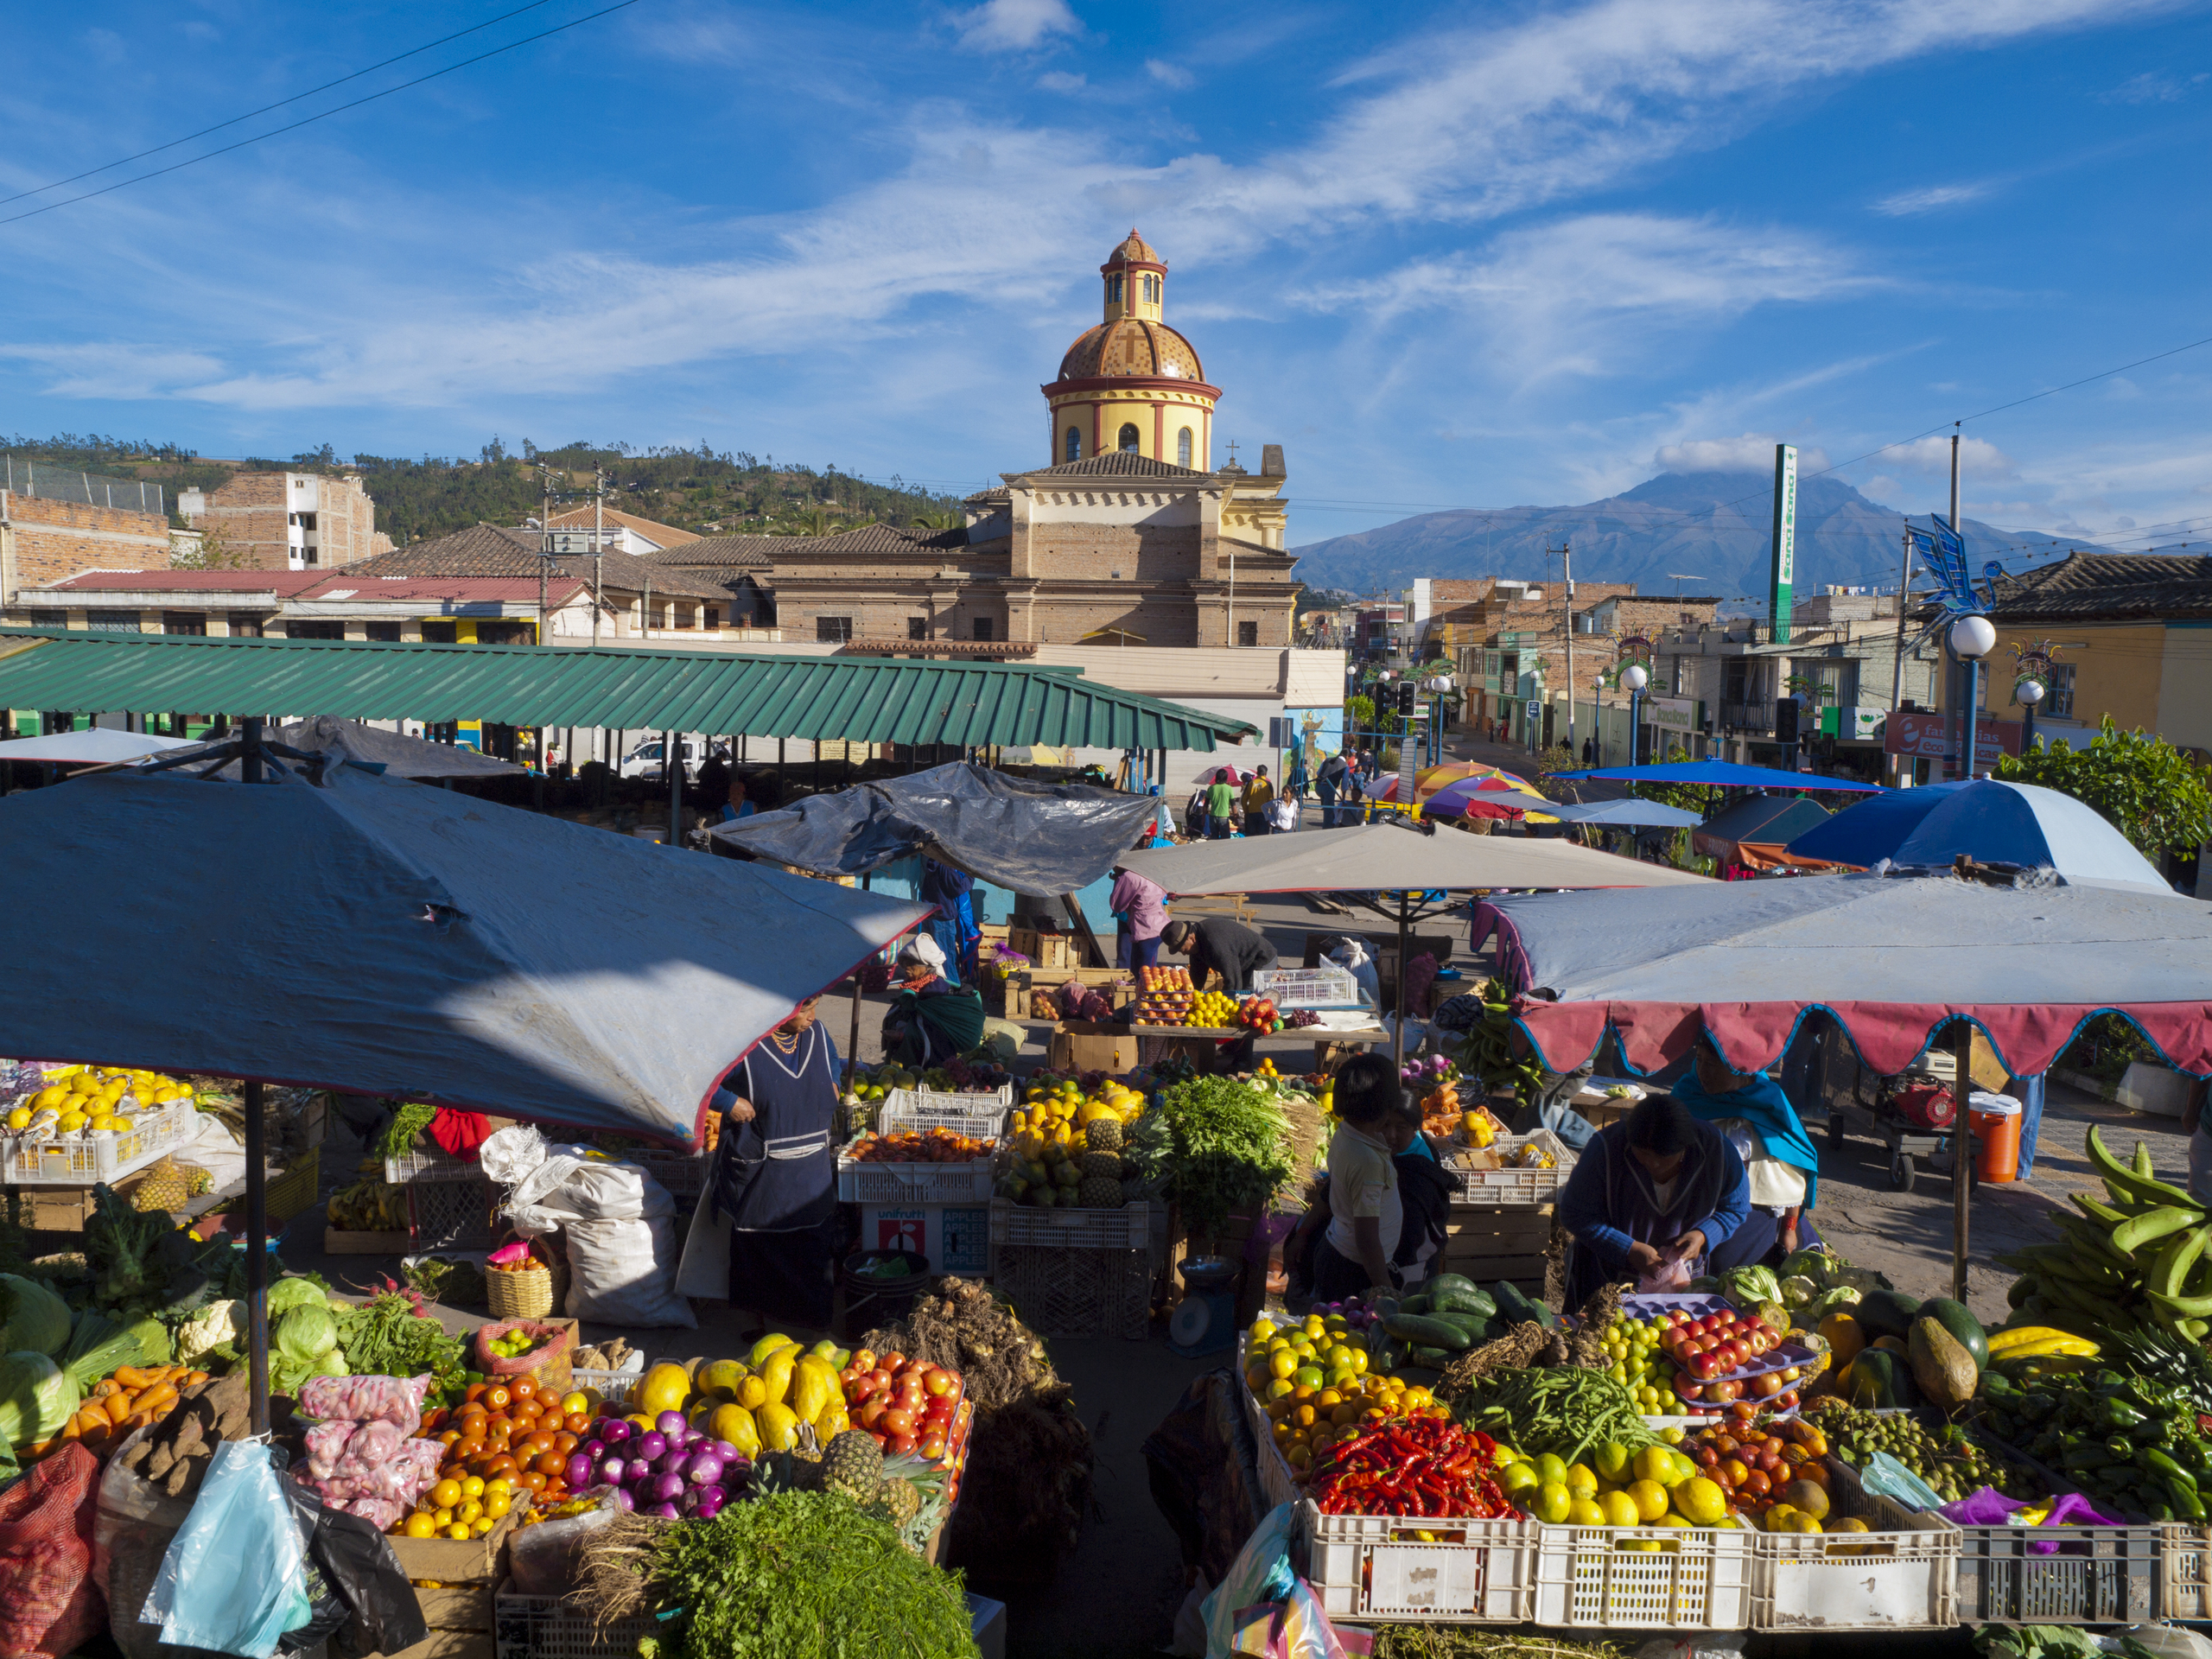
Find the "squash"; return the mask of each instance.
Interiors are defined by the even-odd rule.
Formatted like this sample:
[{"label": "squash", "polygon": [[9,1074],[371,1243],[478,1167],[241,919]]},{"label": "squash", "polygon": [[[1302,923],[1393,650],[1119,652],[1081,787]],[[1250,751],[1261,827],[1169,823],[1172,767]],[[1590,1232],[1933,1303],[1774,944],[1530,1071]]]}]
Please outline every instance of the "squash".
[{"label": "squash", "polygon": [[1908,1336],[1912,1320],[1918,1316],[1919,1300],[1891,1290],[1879,1289],[1866,1293],[1853,1308],[1853,1313],[1872,1338],[1891,1335],[1902,1341]]},{"label": "squash", "polygon": [[1978,1371],[1988,1364],[1989,1347],[1986,1329],[1965,1306],[1949,1298],[1931,1298],[1919,1304],[1918,1317],[1935,1319],[1968,1355]]},{"label": "squash", "polygon": [[1837,1367],[1848,1366],[1868,1344],[1866,1334],[1856,1319],[1848,1313],[1834,1313],[1820,1322],[1818,1333],[1828,1342]]},{"label": "squash", "polygon": [[1894,1336],[1885,1335],[1876,1338],[1871,1345],[1873,1350],[1901,1356],[1909,1356],[1909,1345],[1905,1340]]},{"label": "squash", "polygon": [[1955,1409],[1973,1398],[1979,1381],[1979,1372],[1968,1351],[1952,1337],[1942,1323],[1934,1316],[1924,1316],[1913,1322],[1910,1340],[1911,1371],[1916,1381],[1933,1402],[1947,1409]]},{"label": "squash", "polygon": [[1909,1367],[1900,1357],[1885,1349],[1871,1348],[1860,1353],[1843,1378],[1845,1398],[1862,1408],[1881,1409],[1920,1404],[1918,1391]]}]

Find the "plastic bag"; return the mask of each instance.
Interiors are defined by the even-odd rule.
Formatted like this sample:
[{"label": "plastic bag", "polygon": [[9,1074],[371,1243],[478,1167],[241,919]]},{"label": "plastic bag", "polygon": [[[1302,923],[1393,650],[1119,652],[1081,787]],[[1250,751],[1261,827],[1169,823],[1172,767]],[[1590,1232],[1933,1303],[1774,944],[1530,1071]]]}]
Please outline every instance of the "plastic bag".
[{"label": "plastic bag", "polygon": [[[531,1375],[573,1347],[575,1327],[527,1319],[489,1322],[475,1332],[473,1349],[475,1368],[489,1378]],[[492,1351],[489,1344],[518,1329],[538,1339],[538,1345],[513,1357],[503,1356]]]},{"label": "plastic bag", "polygon": [[1660,1261],[1639,1277],[1636,1294],[1671,1293],[1688,1289],[1692,1277],[1689,1262],[1685,1258],[1662,1255]]},{"label": "plastic bag", "polygon": [[313,1545],[325,1508],[310,1491],[293,1482],[278,1482],[290,1509],[302,1548],[304,1592],[309,1612],[305,1622],[285,1631],[278,1643],[278,1651],[295,1654],[320,1644],[345,1624],[349,1610],[335,1587],[321,1569]]},{"label": "plastic bag", "polygon": [[[1957,1503],[1945,1505],[1936,1512],[1960,1526],[2009,1525],[2038,1530],[2079,1527],[2113,1527],[2126,1524],[2097,1511],[2088,1499],[2078,1494],[2064,1494],[2051,1502],[2047,1512],[2033,1517],[2022,1513],[2037,1508],[1985,1486]],[[2048,1539],[2037,1538],[2030,1543],[2031,1553],[2046,1555],[2056,1553],[2067,1542],[2063,1537],[2055,1536]]]},{"label": "plastic bag", "polygon": [[592,1535],[623,1513],[611,1487],[594,1487],[580,1496],[599,1498],[599,1508],[522,1528],[512,1534],[509,1552],[509,1572],[515,1591],[530,1595],[565,1595],[575,1586],[581,1553]]},{"label": "plastic bag", "polygon": [[299,1415],[328,1421],[341,1420],[355,1425],[375,1420],[395,1423],[405,1436],[412,1436],[420,1427],[422,1408],[434,1379],[429,1374],[410,1378],[370,1376],[310,1378],[302,1384],[296,1402]]},{"label": "plastic bag", "polygon": [[1234,1628],[1229,1653],[1259,1659],[1346,1659],[1346,1649],[1306,1580],[1296,1579],[1287,1598],[1243,1609],[1233,1616]]},{"label": "plastic bag", "polygon": [[145,1617],[160,1620],[163,1642],[264,1659],[273,1654],[283,1632],[307,1623],[310,1611],[306,1594],[305,1551],[266,1446],[251,1442],[226,1442],[216,1448],[191,1513],[168,1548],[146,1606]]},{"label": "plastic bag", "polygon": [[99,1460],[80,1445],[71,1442],[38,1463],[0,1496],[0,1654],[66,1656],[103,1627],[104,1599],[94,1577],[94,1543],[99,1469]]},{"label": "plastic bag", "polygon": [[342,1652],[353,1655],[399,1654],[429,1639],[418,1599],[379,1525],[361,1517],[326,1509],[312,1548],[325,1574],[347,1605],[350,1615],[336,1643]]},{"label": "plastic bag", "polygon": [[1288,1560],[1288,1547],[1296,1507],[1286,1502],[1269,1511],[1247,1541],[1224,1579],[1207,1598],[1202,1611],[1206,1631],[1206,1659],[1226,1659],[1237,1650],[1233,1647],[1239,1613],[1257,1603],[1285,1600],[1298,1581]]}]

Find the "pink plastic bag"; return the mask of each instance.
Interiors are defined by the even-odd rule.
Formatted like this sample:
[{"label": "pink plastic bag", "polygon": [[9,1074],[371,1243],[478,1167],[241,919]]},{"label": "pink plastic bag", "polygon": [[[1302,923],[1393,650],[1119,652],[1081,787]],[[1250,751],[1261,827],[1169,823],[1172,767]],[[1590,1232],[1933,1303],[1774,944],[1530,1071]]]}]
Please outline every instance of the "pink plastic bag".
[{"label": "pink plastic bag", "polygon": [[334,1474],[356,1426],[350,1421],[335,1421],[316,1424],[305,1433],[304,1440],[307,1456],[305,1468],[318,1478],[327,1478]]},{"label": "pink plastic bag", "polygon": [[[2060,1536],[2044,1538],[2040,1534],[2069,1527],[2121,1526],[2124,1522],[2098,1512],[2088,1499],[2078,1494],[2065,1494],[2054,1501],[2047,1516],[2037,1527],[2020,1529],[2038,1535],[2031,1541],[2031,1550],[2038,1555],[2056,1553],[2067,1541]],[[2031,1506],[1985,1486],[1961,1500],[1944,1506],[1937,1513],[1960,1526],[1997,1526],[2008,1524],[2008,1516]]]},{"label": "pink plastic bag", "polygon": [[429,1374],[410,1378],[370,1376],[309,1378],[302,1387],[296,1403],[300,1415],[323,1420],[345,1420],[358,1423],[379,1419],[397,1425],[404,1434],[411,1435],[420,1427],[422,1407],[434,1380]]}]

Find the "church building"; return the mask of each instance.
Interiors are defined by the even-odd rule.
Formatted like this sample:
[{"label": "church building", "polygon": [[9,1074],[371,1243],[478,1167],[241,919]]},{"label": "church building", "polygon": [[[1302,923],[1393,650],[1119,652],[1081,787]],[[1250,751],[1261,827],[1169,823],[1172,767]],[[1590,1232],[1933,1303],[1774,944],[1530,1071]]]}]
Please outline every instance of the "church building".
[{"label": "church building", "polygon": [[708,537],[647,556],[665,566],[752,578],[785,637],[969,656],[1014,654],[1025,644],[1282,647],[1293,644],[1294,557],[1284,551],[1286,474],[1280,445],[1263,444],[1256,474],[1230,454],[1216,466],[1215,415],[1223,391],[1207,381],[1196,347],[1164,320],[1167,264],[1134,230],[1100,268],[1103,317],[1065,353],[1056,378],[1040,388],[1049,410],[1046,461],[966,499],[964,527],[942,532],[875,524],[829,537]]}]

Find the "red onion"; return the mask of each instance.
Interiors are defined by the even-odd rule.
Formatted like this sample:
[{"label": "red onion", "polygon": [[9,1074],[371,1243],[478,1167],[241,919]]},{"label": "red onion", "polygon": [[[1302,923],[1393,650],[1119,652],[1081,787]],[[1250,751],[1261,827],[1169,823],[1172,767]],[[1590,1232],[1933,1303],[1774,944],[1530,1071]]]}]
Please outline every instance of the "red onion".
[{"label": "red onion", "polygon": [[698,1488],[696,1511],[696,1519],[711,1520],[715,1516],[724,1502],[724,1490],[717,1487]]},{"label": "red onion", "polygon": [[643,1511],[658,1518],[675,1519],[683,1518],[677,1504],[671,1502],[663,1502]]},{"label": "red onion", "polygon": [[588,1484],[594,1465],[590,1456],[580,1451],[569,1457],[565,1471],[567,1483],[572,1489],[582,1490]]},{"label": "red onion", "polygon": [[609,1446],[620,1446],[632,1439],[634,1427],[626,1419],[618,1417],[602,1420],[595,1426],[594,1432]]},{"label": "red onion", "polygon": [[719,1484],[724,1466],[721,1458],[711,1451],[702,1451],[690,1455],[683,1471],[686,1480],[694,1486]]},{"label": "red onion", "polygon": [[673,1437],[682,1434],[689,1426],[687,1419],[680,1410],[666,1410],[658,1414],[655,1421],[655,1429],[664,1436]]},{"label": "red onion", "polygon": [[636,1501],[632,1492],[625,1488],[618,1487],[614,1493],[615,1500],[620,1509],[625,1512],[633,1512],[636,1507]]},{"label": "red onion", "polygon": [[655,1478],[649,1487],[656,1500],[664,1503],[671,1503],[684,1491],[685,1482],[681,1475],[673,1473],[663,1473]]},{"label": "red onion", "polygon": [[638,1438],[632,1455],[650,1461],[659,1459],[668,1448],[668,1438],[658,1431],[647,1431]]},{"label": "red onion", "polygon": [[711,1442],[709,1448],[727,1465],[739,1459],[741,1454],[734,1445],[725,1440],[715,1440]]}]

